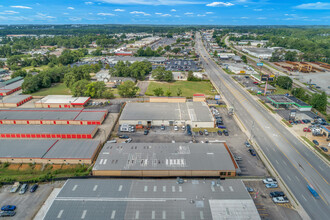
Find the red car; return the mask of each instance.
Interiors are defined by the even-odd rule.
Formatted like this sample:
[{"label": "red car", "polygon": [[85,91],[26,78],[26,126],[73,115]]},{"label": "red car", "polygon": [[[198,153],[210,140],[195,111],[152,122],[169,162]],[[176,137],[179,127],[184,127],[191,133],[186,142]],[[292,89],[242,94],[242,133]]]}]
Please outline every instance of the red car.
[{"label": "red car", "polygon": [[253,82],[253,84],[258,85],[260,83],[256,82]]},{"label": "red car", "polygon": [[311,132],[311,129],[306,127],[302,130],[305,132]]}]

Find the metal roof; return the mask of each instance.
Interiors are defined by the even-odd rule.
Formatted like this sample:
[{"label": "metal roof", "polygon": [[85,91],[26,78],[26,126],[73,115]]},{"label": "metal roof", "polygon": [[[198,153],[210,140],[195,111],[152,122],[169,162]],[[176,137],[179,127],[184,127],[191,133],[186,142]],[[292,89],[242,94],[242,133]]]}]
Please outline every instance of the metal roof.
[{"label": "metal roof", "polygon": [[15,103],[15,104],[20,102],[32,96],[30,95],[10,95],[12,96],[7,96],[4,98],[3,99],[3,103]]},{"label": "metal roof", "polygon": [[99,146],[100,142],[96,140],[58,140],[54,139],[52,140],[33,140],[11,139],[2,139],[0,142],[0,158],[36,158],[59,159],[90,159]]},{"label": "metal roof", "polygon": [[97,125],[30,125],[8,124],[2,124],[0,127],[0,134],[91,134],[97,127]]},{"label": "metal roof", "polygon": [[87,121],[92,120],[103,120],[104,114],[108,112],[108,110],[104,109],[59,109],[35,108],[27,109],[22,108],[14,109],[6,109],[0,110],[0,120],[73,120],[78,121],[83,120]]},{"label": "metal roof", "polygon": [[91,98],[89,97],[74,97],[70,95],[49,95],[47,96],[36,102],[36,103],[49,104],[73,104],[73,105],[77,103],[78,104],[84,104]]},{"label": "metal roof", "polygon": [[210,110],[205,102],[187,102],[183,103],[127,103],[120,117],[120,120],[177,120],[197,122],[213,122],[214,119]]},{"label": "metal roof", "polygon": [[8,85],[6,85],[0,88],[0,92],[6,92],[16,89],[16,88],[21,87],[21,84],[22,86],[24,80],[20,80],[20,81],[15,82]]},{"label": "metal roof", "polygon": [[[130,219],[185,219],[189,220],[200,219],[246,219],[259,220],[260,218],[256,208],[250,196],[241,180],[222,180],[219,182],[215,179],[188,179],[182,184],[177,184],[175,179],[150,179],[144,180],[138,179],[71,179],[66,182],[46,213],[44,219],[65,219],[69,220],[74,219],[99,220],[119,219],[117,220]],[[219,202],[225,206],[221,207],[214,206]]]},{"label": "metal roof", "polygon": [[98,157],[92,170],[195,170],[235,170],[235,166],[230,154],[224,145],[224,143],[214,144],[190,143],[120,143],[116,144],[112,143],[105,144]]}]

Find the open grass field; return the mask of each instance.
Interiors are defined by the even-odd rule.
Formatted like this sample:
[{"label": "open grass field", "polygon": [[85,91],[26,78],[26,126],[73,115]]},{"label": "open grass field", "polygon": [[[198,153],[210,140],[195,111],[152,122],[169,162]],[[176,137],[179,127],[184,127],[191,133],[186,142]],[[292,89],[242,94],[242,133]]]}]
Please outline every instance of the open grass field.
[{"label": "open grass field", "polygon": [[48,68],[48,66],[46,65],[41,65],[43,66],[35,67],[30,66],[22,68],[28,72],[34,69],[43,71],[44,70]]},{"label": "open grass field", "polygon": [[176,81],[171,83],[163,82],[150,82],[146,92],[146,95],[153,96],[154,94],[153,90],[157,88],[162,88],[164,92],[164,96],[167,90],[171,90],[171,96],[177,96],[177,92],[179,87],[182,91],[182,95],[180,96],[187,97],[191,97],[194,95],[192,94],[200,93],[211,96],[217,94],[211,83],[208,81],[196,81],[198,82],[190,81]]},{"label": "open grass field", "polygon": [[69,95],[71,94],[70,89],[66,87],[64,83],[60,83],[56,84],[53,84],[50,88],[46,88],[40,89],[40,90],[36,92],[31,94],[33,96],[39,96],[56,95]]}]

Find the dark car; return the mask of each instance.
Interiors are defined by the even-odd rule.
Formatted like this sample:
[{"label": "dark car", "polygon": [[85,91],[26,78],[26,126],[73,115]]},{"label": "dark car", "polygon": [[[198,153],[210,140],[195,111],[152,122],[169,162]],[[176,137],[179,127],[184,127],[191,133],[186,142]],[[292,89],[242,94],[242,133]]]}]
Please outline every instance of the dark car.
[{"label": "dark car", "polygon": [[14,211],[1,211],[0,213],[0,217],[8,217],[13,216],[17,213]]},{"label": "dark car", "polygon": [[324,152],[328,152],[328,149],[324,147],[320,147]]},{"label": "dark car", "polygon": [[130,138],[126,135],[120,135],[119,138],[122,139],[127,139]]},{"label": "dark car", "polygon": [[201,135],[203,135],[203,131],[200,130],[199,133]]},{"label": "dark car", "polygon": [[144,135],[148,135],[149,131],[148,130],[144,130]]},{"label": "dark car", "polygon": [[220,130],[217,131],[218,135],[222,136],[220,135],[222,135],[222,131]]},{"label": "dark car", "polygon": [[223,132],[225,136],[229,136],[229,134],[227,130],[223,130]]},{"label": "dark car", "polygon": [[30,189],[31,194],[32,193],[36,191],[38,187],[38,184],[34,184]]},{"label": "dark car", "polygon": [[311,141],[316,145],[319,145],[319,142],[316,140]]},{"label": "dark car", "polygon": [[256,156],[256,153],[254,149],[250,149],[248,150],[252,156]]},{"label": "dark car", "polygon": [[165,130],[165,126],[163,125],[161,125],[161,130]]},{"label": "dark car", "polygon": [[282,197],[286,195],[281,191],[275,191],[270,193],[270,197],[274,198],[275,197]]},{"label": "dark car", "polygon": [[16,206],[12,205],[5,205],[1,207],[1,211],[14,211],[16,208]]}]

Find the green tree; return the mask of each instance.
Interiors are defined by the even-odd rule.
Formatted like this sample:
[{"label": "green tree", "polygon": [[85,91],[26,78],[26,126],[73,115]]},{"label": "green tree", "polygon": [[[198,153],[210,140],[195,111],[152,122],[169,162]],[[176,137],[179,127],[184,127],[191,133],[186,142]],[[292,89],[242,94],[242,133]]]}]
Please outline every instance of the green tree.
[{"label": "green tree", "polygon": [[172,52],[176,54],[180,52],[182,50],[179,48],[175,48],[171,50],[173,51]]},{"label": "green tree", "polygon": [[165,81],[169,82],[173,80],[173,75],[171,71],[167,71],[166,72],[165,67],[158,67],[152,71],[152,77],[157,80],[161,81]]},{"label": "green tree", "polygon": [[170,97],[172,93],[170,90],[167,90],[165,94],[166,94],[167,97]]},{"label": "green tree", "polygon": [[103,93],[106,89],[106,86],[104,82],[91,82],[86,86],[85,95],[90,97],[93,98],[101,98]]},{"label": "green tree", "polygon": [[280,87],[284,89],[291,89],[292,85],[293,82],[291,78],[287,76],[278,76],[276,80],[276,84]]},{"label": "green tree", "polygon": [[108,89],[104,91],[102,95],[102,98],[111,99],[115,98],[115,96],[114,95],[110,89]]},{"label": "green tree", "polygon": [[153,91],[155,96],[163,96],[164,94],[164,92],[162,88],[155,88]]},{"label": "green tree", "polygon": [[36,78],[29,74],[25,77],[23,84],[22,85],[22,90],[24,94],[29,94],[39,90],[39,83],[36,79]]},{"label": "green tree", "polygon": [[214,57],[218,57],[218,52],[215,50],[213,54]]},{"label": "green tree", "polygon": [[134,97],[136,94],[138,90],[138,87],[136,87],[134,82],[130,81],[125,81],[125,82],[118,86],[118,92],[120,96],[125,97]]},{"label": "green tree", "polygon": [[311,98],[310,103],[314,108],[322,112],[325,112],[326,111],[327,103],[327,96],[325,92],[322,92],[322,94],[314,93]]},{"label": "green tree", "polygon": [[247,64],[248,63],[247,58],[244,54],[241,58],[243,62]]},{"label": "green tree", "polygon": [[71,88],[71,93],[72,91],[73,96],[79,97],[80,96],[85,96],[86,88],[86,87],[89,83],[89,81],[84,79],[82,80],[80,80],[74,83]]},{"label": "green tree", "polygon": [[19,77],[19,76],[24,78],[27,74],[26,70],[20,69],[16,71],[11,75],[11,78]]},{"label": "green tree", "polygon": [[182,92],[181,88],[178,88],[177,91],[177,96],[181,96],[182,94]]}]

